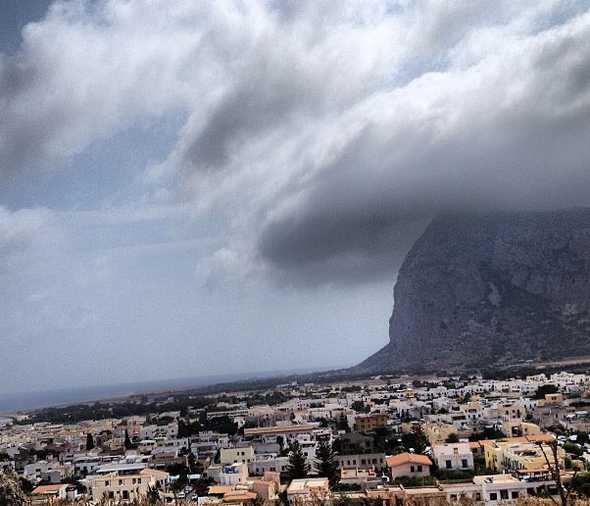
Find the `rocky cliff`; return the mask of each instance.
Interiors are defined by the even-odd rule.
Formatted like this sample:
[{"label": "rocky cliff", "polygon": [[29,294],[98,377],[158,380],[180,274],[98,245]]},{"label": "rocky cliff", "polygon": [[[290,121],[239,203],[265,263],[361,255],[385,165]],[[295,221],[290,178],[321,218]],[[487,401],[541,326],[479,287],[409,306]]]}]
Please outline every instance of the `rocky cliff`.
[{"label": "rocky cliff", "polygon": [[394,291],[395,306],[390,321],[389,344],[355,368],[367,372],[404,370],[440,370],[449,367],[479,367],[495,364],[499,365],[527,360],[542,360],[590,354],[590,209],[575,209],[566,211],[502,213],[474,216],[443,216],[435,219],[409,252],[399,272]]}]

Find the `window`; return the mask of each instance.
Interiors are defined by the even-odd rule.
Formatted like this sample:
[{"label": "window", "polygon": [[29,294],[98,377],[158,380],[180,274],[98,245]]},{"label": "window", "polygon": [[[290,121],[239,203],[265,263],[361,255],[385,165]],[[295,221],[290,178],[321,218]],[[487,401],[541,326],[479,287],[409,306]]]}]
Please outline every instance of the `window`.
[{"label": "window", "polygon": [[414,466],[412,464],[410,467],[410,472],[412,472],[412,474],[415,470]]},{"label": "window", "polygon": [[497,493],[490,493],[490,501],[496,501],[497,499]]},{"label": "window", "polygon": [[119,479],[121,480],[118,480],[118,484],[119,486],[123,485],[123,480]]},{"label": "window", "polygon": [[517,491],[512,491],[511,495],[512,499],[518,499],[519,495],[519,492]]},{"label": "window", "polygon": [[464,468],[468,467],[468,463],[467,459],[462,459],[462,467]]},{"label": "window", "polygon": [[452,468],[452,464],[451,460],[446,460],[445,465],[446,469],[450,469]]},{"label": "window", "polygon": [[422,465],[418,465],[417,467],[417,471],[420,472],[422,472],[423,468]]},{"label": "window", "polygon": [[122,493],[123,500],[124,499],[129,499],[129,492],[126,490],[125,489]]},{"label": "window", "polygon": [[500,490],[500,496],[502,500],[508,500],[508,490],[503,489],[505,490]]}]

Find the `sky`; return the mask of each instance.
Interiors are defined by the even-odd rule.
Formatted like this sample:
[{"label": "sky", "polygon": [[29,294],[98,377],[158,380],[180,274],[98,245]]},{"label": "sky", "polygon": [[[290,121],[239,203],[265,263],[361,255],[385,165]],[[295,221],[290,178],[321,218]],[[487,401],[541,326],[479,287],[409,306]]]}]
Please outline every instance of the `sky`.
[{"label": "sky", "polygon": [[470,212],[484,209],[553,208],[590,205],[590,4],[581,0],[497,0],[493,2],[466,0],[265,0],[198,2],[191,0],[0,0],[0,394],[204,375],[349,366],[358,363],[386,343],[395,275],[406,253],[432,217],[441,212]]}]

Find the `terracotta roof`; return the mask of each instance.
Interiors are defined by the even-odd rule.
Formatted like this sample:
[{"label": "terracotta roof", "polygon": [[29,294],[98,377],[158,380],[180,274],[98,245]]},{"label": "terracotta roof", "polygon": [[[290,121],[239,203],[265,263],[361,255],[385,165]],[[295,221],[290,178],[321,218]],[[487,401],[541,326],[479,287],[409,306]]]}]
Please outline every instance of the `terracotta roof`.
[{"label": "terracotta roof", "polygon": [[240,502],[251,501],[257,498],[257,494],[253,492],[243,491],[236,491],[236,492],[225,494],[223,498],[223,502]]},{"label": "terracotta roof", "polygon": [[400,465],[411,463],[426,465],[430,466],[432,463],[430,459],[426,456],[418,454],[410,453],[405,452],[400,454],[387,457],[386,460],[388,467],[396,467]]},{"label": "terracotta roof", "polygon": [[541,433],[539,434],[534,434],[526,436],[525,436],[528,441],[533,442],[550,442],[554,441],[555,438],[553,434],[547,433]]},{"label": "terracotta roof", "polygon": [[57,494],[62,488],[68,486],[65,484],[52,484],[50,485],[42,485],[35,488],[31,493],[33,495]]},{"label": "terracotta roof", "polygon": [[233,487],[229,485],[213,485],[208,488],[208,493],[212,495],[219,495],[223,494],[224,495],[229,492],[233,491]]}]

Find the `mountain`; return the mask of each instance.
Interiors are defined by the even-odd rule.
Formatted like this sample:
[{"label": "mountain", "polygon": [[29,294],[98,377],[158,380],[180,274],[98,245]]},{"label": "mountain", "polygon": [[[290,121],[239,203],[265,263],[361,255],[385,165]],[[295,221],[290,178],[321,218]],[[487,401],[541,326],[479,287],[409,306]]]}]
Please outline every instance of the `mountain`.
[{"label": "mountain", "polygon": [[493,213],[477,215],[446,215],[435,218],[409,252],[399,272],[394,290],[395,303],[389,329],[390,343],[358,366],[354,370],[368,372],[411,370],[443,370],[447,368],[480,367],[511,364],[528,360],[543,360],[590,354],[590,208],[554,211]]}]

